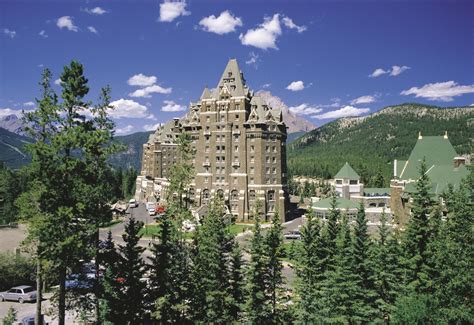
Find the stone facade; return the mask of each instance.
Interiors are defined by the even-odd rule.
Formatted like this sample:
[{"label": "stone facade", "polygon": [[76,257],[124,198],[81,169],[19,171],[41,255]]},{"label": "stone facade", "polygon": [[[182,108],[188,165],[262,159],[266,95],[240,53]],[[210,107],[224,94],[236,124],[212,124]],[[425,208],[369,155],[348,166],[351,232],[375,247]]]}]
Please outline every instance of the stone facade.
[{"label": "stone facade", "polygon": [[137,198],[143,200],[155,199],[159,200],[168,175],[168,169],[176,160],[177,146],[174,140],[180,132],[186,132],[191,135],[194,152],[193,164],[195,175],[190,192],[194,207],[199,207],[206,204],[217,194],[223,195],[230,212],[239,221],[249,221],[253,205],[259,200],[263,203],[263,213],[269,217],[278,211],[283,221],[289,204],[287,187],[286,154],[286,126],[283,121],[281,111],[271,108],[248,88],[236,60],[232,59],[228,63],[216,88],[212,90],[205,88],[198,102],[190,104],[190,110],[184,118],[171,121],[160,127],[144,146],[141,173],[137,180]]}]

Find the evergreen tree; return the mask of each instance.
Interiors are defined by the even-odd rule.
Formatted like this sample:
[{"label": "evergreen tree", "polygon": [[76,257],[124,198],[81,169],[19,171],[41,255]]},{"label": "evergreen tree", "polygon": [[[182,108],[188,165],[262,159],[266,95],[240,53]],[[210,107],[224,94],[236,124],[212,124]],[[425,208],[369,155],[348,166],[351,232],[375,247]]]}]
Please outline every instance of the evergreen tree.
[{"label": "evergreen tree", "polygon": [[433,202],[429,193],[430,185],[429,179],[427,175],[427,169],[425,159],[420,164],[420,177],[416,184],[416,191],[413,196],[413,204],[411,210],[411,216],[404,235],[404,248],[406,275],[406,280],[407,290],[417,292],[421,292],[425,290],[428,284],[429,278],[427,271],[428,262],[427,249],[429,243],[430,237],[429,217],[432,209]]},{"label": "evergreen tree", "polygon": [[238,321],[240,317],[244,307],[245,297],[245,292],[244,288],[245,284],[244,271],[244,264],[242,255],[242,251],[238,245],[234,245],[231,255],[230,268],[230,276],[229,291],[231,299],[229,305],[229,310],[230,316],[233,321]]},{"label": "evergreen tree", "polygon": [[229,278],[228,263],[232,242],[223,220],[224,210],[222,201],[218,196],[210,206],[209,212],[204,218],[199,230],[196,234],[196,251],[193,258],[193,291],[192,312],[194,316],[194,321],[198,322],[222,324],[228,323],[231,319],[228,304],[230,300],[229,289]]},{"label": "evergreen tree", "polygon": [[376,290],[376,298],[375,302],[378,314],[377,318],[389,322],[392,311],[400,288],[399,263],[398,259],[401,254],[399,244],[397,240],[393,235],[389,237],[389,229],[387,223],[387,217],[384,211],[380,218],[381,225],[378,228],[378,240],[373,251],[372,256],[374,267],[374,282]]},{"label": "evergreen tree", "polygon": [[323,317],[323,323],[357,323],[363,321],[357,314],[358,305],[356,301],[358,290],[358,280],[356,275],[353,270],[354,261],[353,257],[352,242],[347,217],[343,215],[341,226],[336,241],[336,252],[333,263],[325,272],[325,279],[323,287],[323,299],[321,310]]},{"label": "evergreen tree", "polygon": [[257,201],[254,213],[255,226],[252,240],[250,246],[250,259],[247,278],[247,288],[248,294],[246,312],[249,322],[253,324],[262,324],[268,322],[271,312],[271,306],[269,306],[267,292],[268,288],[267,269],[268,264],[265,252],[266,249],[263,236],[261,232],[260,219],[260,212],[261,202]]},{"label": "evergreen tree", "polygon": [[328,218],[323,227],[321,233],[322,248],[323,252],[322,257],[322,272],[326,271],[332,264],[336,251],[336,239],[339,231],[339,227],[338,223],[341,218],[341,214],[337,207],[337,199],[335,193],[332,193],[331,198],[331,206],[329,212]]},{"label": "evergreen tree", "polygon": [[282,268],[283,270],[282,259],[284,257],[283,240],[283,236],[282,232],[283,230],[278,212],[276,212],[272,218],[272,225],[265,237],[266,253],[267,257],[268,281],[268,296],[270,297],[271,311],[269,321],[272,323],[277,323],[281,322],[280,313],[278,309],[279,299],[283,283]]},{"label": "evergreen tree", "polygon": [[122,235],[125,245],[120,245],[119,250],[122,256],[119,265],[121,274],[123,278],[123,285],[122,289],[124,300],[121,305],[125,306],[122,317],[123,324],[136,324],[140,323],[144,315],[144,300],[146,284],[141,280],[144,276],[145,264],[141,256],[145,248],[138,246],[140,238],[139,232],[144,223],[136,221],[132,216],[128,221],[125,227],[125,233]]},{"label": "evergreen tree", "polygon": [[370,254],[372,248],[368,232],[367,221],[364,208],[363,203],[360,203],[355,222],[354,231],[353,251],[354,259],[354,266],[353,270],[356,274],[358,287],[357,298],[354,302],[357,309],[356,311],[359,318],[365,321],[371,321],[375,316],[375,302],[376,296],[374,284],[374,279],[373,264],[371,263]]},{"label": "evergreen tree", "polygon": [[321,237],[321,230],[320,221],[314,217],[314,213],[311,209],[307,214],[307,220],[301,231],[302,237],[301,253],[298,260],[297,274],[298,280],[297,290],[299,297],[297,313],[299,321],[304,324],[313,324],[321,322],[320,306],[321,302],[321,287],[324,279],[323,274],[323,267],[322,263],[324,258]]}]

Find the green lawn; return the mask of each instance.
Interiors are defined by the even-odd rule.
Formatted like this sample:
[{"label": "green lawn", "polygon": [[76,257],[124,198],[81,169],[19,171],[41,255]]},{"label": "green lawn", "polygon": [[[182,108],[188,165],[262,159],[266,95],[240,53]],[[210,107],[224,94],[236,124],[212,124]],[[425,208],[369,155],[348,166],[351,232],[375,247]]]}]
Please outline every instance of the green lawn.
[{"label": "green lawn", "polygon": [[109,228],[113,226],[122,222],[122,220],[118,219],[114,220],[112,220],[106,223],[100,225],[100,228]]},{"label": "green lawn", "polygon": [[[140,230],[139,234],[143,236],[144,237],[151,237],[158,234],[160,225],[156,224],[150,224],[152,225],[148,225]],[[245,231],[253,228],[253,226],[252,225],[240,224],[233,224],[229,226],[229,230],[231,234],[235,235],[241,233]],[[185,234],[185,238],[188,239],[192,238],[193,234],[193,232],[186,232]]]}]

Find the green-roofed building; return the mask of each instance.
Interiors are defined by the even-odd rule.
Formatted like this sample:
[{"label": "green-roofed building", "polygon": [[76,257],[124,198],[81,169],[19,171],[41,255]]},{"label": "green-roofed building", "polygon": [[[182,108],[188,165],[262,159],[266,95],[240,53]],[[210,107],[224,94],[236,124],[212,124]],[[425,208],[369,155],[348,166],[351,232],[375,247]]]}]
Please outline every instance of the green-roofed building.
[{"label": "green-roofed building", "polygon": [[337,193],[342,197],[349,200],[355,196],[360,197],[363,193],[363,185],[360,181],[360,177],[354,169],[346,162],[335,176],[334,179],[334,186]]},{"label": "green-roofed building", "polygon": [[408,203],[411,196],[416,190],[416,183],[419,177],[419,170],[422,159],[425,159],[427,166],[427,174],[431,183],[431,194],[436,197],[444,192],[447,188],[449,184],[458,187],[462,179],[468,175],[468,171],[465,165],[466,159],[458,155],[449,140],[447,133],[443,136],[424,136],[420,133],[416,144],[407,160],[394,160],[393,178],[391,182],[391,205],[392,213],[398,216],[401,223],[405,222],[410,212],[410,208]]}]

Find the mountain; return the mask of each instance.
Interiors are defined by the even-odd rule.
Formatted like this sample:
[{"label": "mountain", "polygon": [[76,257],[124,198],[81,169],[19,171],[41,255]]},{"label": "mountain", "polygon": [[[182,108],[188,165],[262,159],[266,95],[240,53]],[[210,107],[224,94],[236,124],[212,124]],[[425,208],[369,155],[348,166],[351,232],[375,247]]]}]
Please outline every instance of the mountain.
[{"label": "mountain", "polygon": [[16,169],[29,162],[29,158],[26,153],[25,149],[24,145],[32,142],[29,138],[16,134],[5,129],[0,127],[0,161],[3,161],[8,167]]},{"label": "mountain", "polygon": [[120,143],[125,147],[125,150],[112,156],[109,160],[112,165],[125,169],[133,167],[139,172],[141,167],[141,161],[143,149],[143,144],[147,142],[149,137],[152,132],[139,132],[128,135],[122,136],[116,136],[115,140]]},{"label": "mountain", "polygon": [[283,115],[283,119],[286,124],[288,128],[288,134],[302,131],[307,132],[316,129],[316,126],[309,121],[301,117],[295,115],[291,113],[287,105],[278,97],[273,95],[268,91],[258,91],[257,94],[263,98],[267,104],[274,108],[281,109]]},{"label": "mountain", "polygon": [[288,133],[287,135],[287,139],[286,143],[289,144],[295,141],[299,138],[303,136],[303,135],[307,133],[308,132],[302,131],[297,131],[299,132]]},{"label": "mountain", "polygon": [[474,107],[446,108],[416,104],[403,104],[385,108],[368,116],[338,119],[306,134],[288,146],[287,151],[289,173],[293,175],[303,175],[328,178],[333,176],[346,161],[364,178],[368,181],[380,170],[384,176],[387,184],[392,174],[394,159],[407,159],[417,140],[419,131],[424,135],[444,135],[446,130],[450,140],[458,154],[469,154],[473,152],[474,118]]},{"label": "mountain", "polygon": [[16,115],[14,114],[10,114],[12,115],[7,115],[0,118],[0,127],[9,131],[15,133],[19,135],[24,135],[23,131],[23,127],[21,119]]}]

